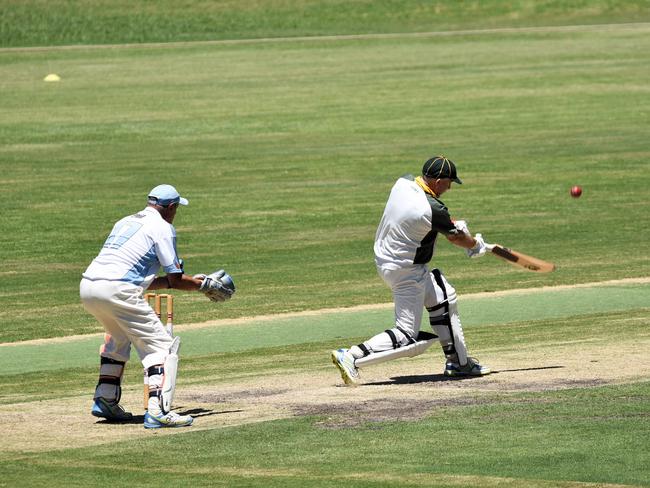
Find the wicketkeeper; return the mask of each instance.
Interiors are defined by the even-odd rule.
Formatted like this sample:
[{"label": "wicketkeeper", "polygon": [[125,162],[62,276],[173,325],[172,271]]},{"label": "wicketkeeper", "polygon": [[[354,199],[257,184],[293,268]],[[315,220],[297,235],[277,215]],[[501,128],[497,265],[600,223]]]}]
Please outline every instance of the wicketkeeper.
[{"label": "wicketkeeper", "polygon": [[[99,380],[95,391],[92,415],[114,421],[129,421],[133,416],[119,405],[121,394],[121,379],[133,345],[146,371],[149,390],[148,408],[144,418],[144,428],[175,427],[192,425],[193,419],[190,415],[179,415],[171,410],[176,380],[180,339],[171,337],[143,294],[145,290],[168,289],[194,290],[202,292],[214,302],[229,300],[236,290],[231,277],[223,270],[208,275],[202,274],[191,276],[185,274],[176,250],[176,231],[172,224],[179,205],[188,205],[188,200],[180,196],[172,185],[158,185],[149,192],[147,206],[142,211],[126,217],[116,223],[98,255],[87,268],[80,283],[80,294],[83,305],[103,326],[106,332],[105,341],[100,350],[100,365]],[[157,276],[161,266],[166,275]]]},{"label": "wicketkeeper", "polygon": [[[331,352],[332,361],[339,370],[346,385],[356,385],[359,381],[359,368],[403,357],[411,357],[421,354],[435,342],[439,342],[446,357],[445,376],[486,375],[491,370],[469,357],[457,308],[457,294],[439,269],[428,269],[427,264],[432,258],[437,238],[441,234],[454,244],[467,250],[468,257],[479,257],[486,253],[486,245],[479,233],[472,237],[464,221],[452,221],[447,208],[439,198],[445,192],[450,189],[452,182],[461,184],[454,163],[443,156],[437,156],[425,161],[421,176],[405,175],[397,180],[392,189],[376,234],[374,248],[377,271],[392,291],[395,307],[395,326],[349,349],[339,349]],[[419,331],[424,308],[428,311],[430,324],[435,334]]]}]

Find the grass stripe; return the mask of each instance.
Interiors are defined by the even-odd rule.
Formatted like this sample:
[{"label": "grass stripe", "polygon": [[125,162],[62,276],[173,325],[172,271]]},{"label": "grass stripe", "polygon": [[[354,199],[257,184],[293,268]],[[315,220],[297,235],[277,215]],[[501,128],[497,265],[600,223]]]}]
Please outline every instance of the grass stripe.
[{"label": "grass stripe", "polygon": [[424,39],[428,38],[479,35],[526,34],[545,33],[586,32],[629,29],[644,30],[650,27],[650,22],[636,22],[634,23],[619,23],[557,26],[495,28],[491,29],[470,29],[439,31],[415,32],[403,32],[368,34],[280,37],[272,37],[241,39],[226,39],[202,41],[183,41],[105,44],[83,44],[55,46],[14,47],[0,48],[0,53],[67,51],[75,50],[118,49],[144,48],[148,49],[230,45],[241,45],[294,42],[301,43],[312,41],[316,42],[329,41],[405,39]]},{"label": "grass stripe", "polygon": [[[264,347],[270,347],[340,339],[342,346],[347,345],[348,339],[372,334],[392,325],[392,312],[389,308],[363,311],[349,311],[343,310],[315,316],[301,316],[243,323],[226,324],[219,327],[183,330],[182,326],[176,328],[183,341],[182,352],[184,357],[223,352],[238,352]],[[588,288],[573,288],[499,296],[480,295],[459,300],[464,327],[491,326],[529,320],[539,320],[618,311],[650,308],[650,284],[626,284]],[[64,342],[15,345],[3,347],[0,359],[0,369],[9,374],[88,366],[96,363],[101,339],[97,334]]]}]

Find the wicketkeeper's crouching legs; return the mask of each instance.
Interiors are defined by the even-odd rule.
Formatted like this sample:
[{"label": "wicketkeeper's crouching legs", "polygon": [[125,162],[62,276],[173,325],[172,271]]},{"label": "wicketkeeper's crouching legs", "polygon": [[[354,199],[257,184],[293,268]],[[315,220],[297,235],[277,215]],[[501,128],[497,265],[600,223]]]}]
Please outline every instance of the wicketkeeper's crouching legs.
[{"label": "wicketkeeper's crouching legs", "polygon": [[125,362],[117,360],[107,357],[101,356],[100,361],[100,370],[98,383],[95,390],[93,406],[91,412],[95,417],[105,418],[110,421],[127,421],[132,419],[132,414],[125,411],[119,404],[121,397],[121,380],[124,370]]},{"label": "wicketkeeper's crouching legs", "polygon": [[149,397],[144,422],[144,428],[177,427],[192,425],[193,419],[190,415],[179,415],[171,410],[175,389],[179,358],[177,354],[180,344],[180,337],[175,337],[170,352],[165,358],[163,364],[155,364],[147,368],[147,373]]}]

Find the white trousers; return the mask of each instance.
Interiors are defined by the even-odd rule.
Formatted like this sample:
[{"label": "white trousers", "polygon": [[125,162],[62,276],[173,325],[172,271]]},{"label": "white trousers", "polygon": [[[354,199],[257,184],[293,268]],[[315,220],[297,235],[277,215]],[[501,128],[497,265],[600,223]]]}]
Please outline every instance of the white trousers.
[{"label": "white trousers", "polygon": [[172,344],[172,339],[167,333],[164,326],[144,297],[142,287],[124,282],[100,280],[94,281],[83,278],[80,284],[80,295],[83,306],[90,313],[102,324],[106,332],[105,342],[100,349],[100,355],[116,360],[125,362],[129,360],[131,345],[136,349],[144,368],[164,363]]},{"label": "white trousers", "polygon": [[462,365],[467,364],[467,350],[461,323],[457,310],[457,299],[456,292],[439,270],[435,269],[430,272],[425,265],[415,265],[403,268],[377,267],[378,272],[385,282],[392,290],[395,308],[395,327],[378,334],[361,344],[349,350],[356,359],[376,353],[399,348],[418,340],[424,308],[428,308],[431,327],[437,336],[449,361],[458,362]]},{"label": "white trousers", "polygon": [[424,308],[432,308],[444,301],[446,297],[455,296],[455,290],[448,282],[445,277],[441,275],[446,290],[440,287],[425,265],[414,265],[407,268],[392,269],[383,267],[378,267],[378,273],[392,291],[395,308],[395,325],[400,328],[410,333],[412,337],[416,338],[420,330]]}]

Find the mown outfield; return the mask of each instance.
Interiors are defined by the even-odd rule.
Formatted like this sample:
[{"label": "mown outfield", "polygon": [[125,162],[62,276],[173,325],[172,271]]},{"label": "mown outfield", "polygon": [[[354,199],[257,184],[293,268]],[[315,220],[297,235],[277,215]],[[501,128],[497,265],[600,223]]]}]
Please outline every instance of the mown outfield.
[{"label": "mown outfield", "polygon": [[[4,196],[0,237],[4,257],[0,287],[0,427],[5,441],[0,449],[0,486],[145,486],[209,486],[649,486],[649,290],[648,230],[650,13],[648,2],[519,2],[516,10],[496,2],[440,2],[438,11],[421,2],[294,2],[224,2],[219,8],[187,1],[183,12],[164,10],[138,15],[122,4],[94,11],[87,3],[3,2],[0,28],[0,187]],[[174,184],[191,203],[177,215],[178,247],[190,273],[226,267],[239,288],[233,301],[218,307],[198,295],[177,292],[177,328],[184,341],[177,405],[198,418],[191,429],[152,433],[141,428],[141,375],[135,359],[127,369],[124,400],[139,422],[120,426],[98,423],[89,415],[101,329],[80,307],[78,280],[115,220],[142,207],[148,190],[162,181]],[[391,324],[390,295],[376,275],[371,255],[374,232],[392,181],[404,172],[417,172],[426,158],[440,151],[456,161],[465,184],[444,195],[449,208],[487,238],[557,263],[557,271],[549,275],[526,274],[488,256],[475,262],[442,242],[437,261],[459,292],[470,350],[498,373],[478,380],[444,381],[440,351],[363,371],[365,385],[345,390],[327,357],[330,348],[349,345]],[[368,34],[368,36],[288,40],[291,36]],[[580,200],[568,196],[574,183],[585,189]],[[59,83],[42,82],[48,72],[62,76]],[[170,44],[123,45],[130,42],[184,41]]]}]

